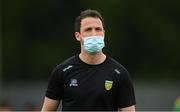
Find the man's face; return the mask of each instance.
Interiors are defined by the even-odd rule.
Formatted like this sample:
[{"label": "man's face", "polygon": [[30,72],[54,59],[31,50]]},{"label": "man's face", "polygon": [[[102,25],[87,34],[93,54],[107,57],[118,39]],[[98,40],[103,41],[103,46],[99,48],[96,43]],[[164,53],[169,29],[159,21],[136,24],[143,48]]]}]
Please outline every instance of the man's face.
[{"label": "man's face", "polygon": [[104,31],[102,21],[98,18],[88,17],[83,19],[82,19],[81,23],[80,32],[76,32],[76,39],[81,42],[83,41],[83,38],[85,38],[89,36],[104,36]]}]

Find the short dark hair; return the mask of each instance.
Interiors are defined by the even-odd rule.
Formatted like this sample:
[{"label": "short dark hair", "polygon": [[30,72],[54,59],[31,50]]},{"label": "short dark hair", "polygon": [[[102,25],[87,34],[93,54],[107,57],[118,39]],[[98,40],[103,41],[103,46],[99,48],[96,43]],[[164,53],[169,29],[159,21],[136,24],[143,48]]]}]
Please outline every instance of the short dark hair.
[{"label": "short dark hair", "polygon": [[102,22],[104,28],[105,26],[104,25],[104,21],[101,14],[97,11],[96,10],[88,9],[83,11],[82,11],[80,15],[80,16],[77,17],[75,21],[75,32],[80,32],[81,23],[82,19],[86,18],[87,17],[99,18]]}]

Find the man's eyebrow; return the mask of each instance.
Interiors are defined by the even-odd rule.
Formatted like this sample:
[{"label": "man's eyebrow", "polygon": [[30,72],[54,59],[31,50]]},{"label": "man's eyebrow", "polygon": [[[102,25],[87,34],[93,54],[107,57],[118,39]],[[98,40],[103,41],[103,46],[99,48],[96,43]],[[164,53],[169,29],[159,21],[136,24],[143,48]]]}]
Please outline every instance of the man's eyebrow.
[{"label": "man's eyebrow", "polygon": [[94,29],[104,29],[101,27],[97,27]]},{"label": "man's eyebrow", "polygon": [[92,30],[92,27],[88,27],[86,28],[84,29],[86,30]]}]

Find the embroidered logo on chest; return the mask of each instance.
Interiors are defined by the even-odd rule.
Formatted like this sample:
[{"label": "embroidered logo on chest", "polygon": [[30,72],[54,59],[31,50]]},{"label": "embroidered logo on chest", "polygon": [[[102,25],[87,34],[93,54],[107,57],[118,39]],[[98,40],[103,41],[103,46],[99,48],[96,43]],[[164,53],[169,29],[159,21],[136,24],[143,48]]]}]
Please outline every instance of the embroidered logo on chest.
[{"label": "embroidered logo on chest", "polygon": [[113,86],[113,81],[111,81],[105,80],[105,88],[107,91],[111,90],[111,89]]},{"label": "embroidered logo on chest", "polygon": [[70,83],[69,86],[78,86],[77,79],[70,79]]}]

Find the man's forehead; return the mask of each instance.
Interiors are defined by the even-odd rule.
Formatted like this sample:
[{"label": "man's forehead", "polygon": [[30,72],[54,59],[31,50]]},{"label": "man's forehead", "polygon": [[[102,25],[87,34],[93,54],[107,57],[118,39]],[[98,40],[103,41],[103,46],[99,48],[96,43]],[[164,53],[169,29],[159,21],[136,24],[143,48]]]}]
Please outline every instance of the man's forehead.
[{"label": "man's forehead", "polygon": [[84,26],[88,26],[91,25],[89,26],[93,25],[102,26],[102,21],[98,18],[89,17],[82,19],[81,23],[81,27]]}]

